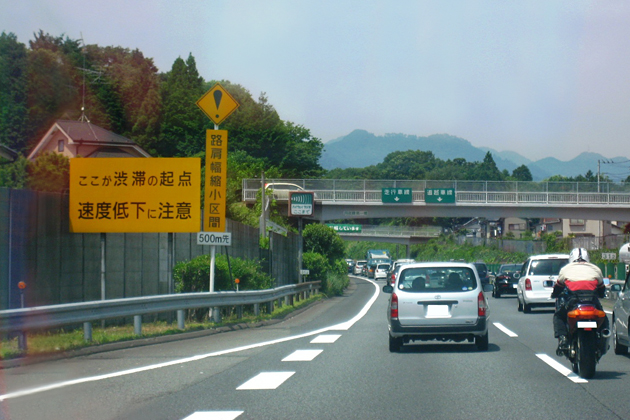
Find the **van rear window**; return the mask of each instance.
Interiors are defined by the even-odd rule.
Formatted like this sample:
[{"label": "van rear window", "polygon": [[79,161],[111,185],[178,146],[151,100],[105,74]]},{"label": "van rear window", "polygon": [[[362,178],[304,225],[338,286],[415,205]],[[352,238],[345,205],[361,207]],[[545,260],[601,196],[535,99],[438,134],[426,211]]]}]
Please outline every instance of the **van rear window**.
[{"label": "van rear window", "polygon": [[527,275],[558,275],[561,268],[568,263],[568,259],[549,259],[545,260],[534,260],[531,264]]},{"label": "van rear window", "polygon": [[423,267],[405,268],[403,267],[399,277],[398,285],[398,289],[408,292],[416,292],[420,293],[427,292],[437,292],[441,293],[448,292],[457,292],[473,290],[477,287],[477,281],[473,270],[467,267]]}]

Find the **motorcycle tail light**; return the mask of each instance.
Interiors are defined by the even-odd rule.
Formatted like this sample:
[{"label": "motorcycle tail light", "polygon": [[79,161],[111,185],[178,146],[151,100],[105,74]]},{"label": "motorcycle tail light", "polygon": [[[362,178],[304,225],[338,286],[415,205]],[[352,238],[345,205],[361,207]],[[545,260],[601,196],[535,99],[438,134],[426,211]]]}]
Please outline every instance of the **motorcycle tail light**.
[{"label": "motorcycle tail light", "polygon": [[583,319],[602,318],[606,317],[606,313],[598,309],[593,306],[582,306],[578,308],[568,312],[567,317],[575,319]]}]

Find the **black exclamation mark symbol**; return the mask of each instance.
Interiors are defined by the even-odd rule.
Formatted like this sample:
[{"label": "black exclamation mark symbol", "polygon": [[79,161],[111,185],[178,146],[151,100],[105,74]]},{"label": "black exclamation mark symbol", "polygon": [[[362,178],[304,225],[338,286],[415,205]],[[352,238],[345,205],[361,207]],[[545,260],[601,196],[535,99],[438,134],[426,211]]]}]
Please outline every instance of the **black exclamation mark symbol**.
[{"label": "black exclamation mark symbol", "polygon": [[[217,110],[218,113],[218,111],[222,97],[222,92],[219,90],[215,90],[213,93],[214,98]],[[220,118],[219,113],[218,115],[217,113],[216,118]]]}]

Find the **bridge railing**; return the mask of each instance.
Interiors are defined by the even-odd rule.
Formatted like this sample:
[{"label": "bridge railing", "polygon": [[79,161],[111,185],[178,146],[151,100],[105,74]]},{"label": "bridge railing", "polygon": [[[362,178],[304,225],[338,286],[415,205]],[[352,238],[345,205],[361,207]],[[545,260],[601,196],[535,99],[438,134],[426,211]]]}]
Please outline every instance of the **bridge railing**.
[{"label": "bridge railing", "polygon": [[[266,183],[288,183],[296,185],[303,190],[315,192],[317,202],[381,203],[382,188],[412,188],[412,202],[425,202],[424,191],[428,188],[454,188],[457,203],[480,204],[559,204],[630,205],[630,183],[592,182],[533,182],[511,181],[468,181],[446,180],[368,180],[312,179],[267,179]],[[243,179],[243,202],[254,202],[261,189],[261,179]]]}]

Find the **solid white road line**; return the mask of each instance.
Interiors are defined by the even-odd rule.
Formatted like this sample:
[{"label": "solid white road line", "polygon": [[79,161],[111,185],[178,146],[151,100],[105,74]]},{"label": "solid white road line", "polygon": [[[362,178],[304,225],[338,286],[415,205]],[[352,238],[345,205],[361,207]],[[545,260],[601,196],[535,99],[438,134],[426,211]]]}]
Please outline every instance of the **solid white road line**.
[{"label": "solid white road line", "polygon": [[336,342],[336,340],[342,335],[336,334],[323,334],[316,337],[312,340],[311,339],[310,343],[315,344],[330,344]]},{"label": "solid white road line", "polygon": [[554,369],[575,383],[588,383],[587,380],[580,377],[554,359],[549,356],[545,354],[536,354],[536,356],[542,360]]},{"label": "solid white road line", "polygon": [[500,323],[494,323],[495,328],[496,327],[510,337],[518,337],[518,335],[505,327]]},{"label": "solid white road line", "polygon": [[297,361],[311,361],[320,354],[324,350],[298,350],[281,360],[284,362]]},{"label": "solid white road line", "polygon": [[242,411],[208,411],[206,412],[196,412],[187,417],[181,420],[234,420],[244,412]]},{"label": "solid white road line", "polygon": [[278,387],[294,374],[296,372],[262,372],[235,389],[240,390],[248,390],[275,389]]},{"label": "solid white road line", "polygon": [[74,385],[103,380],[142,372],[175,365],[192,362],[210,357],[225,355],[242,351],[290,341],[324,333],[333,330],[347,330],[365,315],[377,298],[381,290],[376,283],[368,280],[376,288],[372,297],[358,314],[350,320],[343,323],[302,334],[240,347],[190,357],[157,364],[100,375],[82,378],[45,385],[38,387],[11,392],[6,394],[0,395],[0,401],[39,393],[51,390],[63,388]]}]

